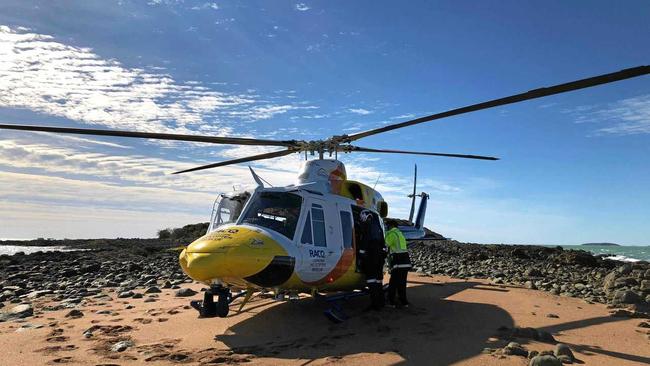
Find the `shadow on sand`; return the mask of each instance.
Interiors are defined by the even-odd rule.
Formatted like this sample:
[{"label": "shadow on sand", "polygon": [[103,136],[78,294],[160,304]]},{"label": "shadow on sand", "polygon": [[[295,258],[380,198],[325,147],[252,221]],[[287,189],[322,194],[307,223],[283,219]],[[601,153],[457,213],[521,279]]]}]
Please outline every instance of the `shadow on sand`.
[{"label": "shadow on sand", "polygon": [[494,305],[444,300],[449,296],[480,284],[473,282],[454,282],[443,286],[427,283],[419,283],[409,289],[409,300],[415,305],[403,310],[387,309],[377,312],[364,313],[360,311],[369,303],[367,298],[352,299],[344,306],[351,318],[343,324],[332,324],[321,313],[327,306],[310,298],[283,304],[263,310],[254,316],[232,326],[226,334],[214,336],[216,340],[223,342],[235,352],[263,357],[305,360],[305,365],[315,359],[326,358],[333,361],[342,357],[362,353],[395,353],[408,364],[447,365],[476,355],[489,345],[488,340],[500,326],[513,327],[513,320],[507,312]]}]

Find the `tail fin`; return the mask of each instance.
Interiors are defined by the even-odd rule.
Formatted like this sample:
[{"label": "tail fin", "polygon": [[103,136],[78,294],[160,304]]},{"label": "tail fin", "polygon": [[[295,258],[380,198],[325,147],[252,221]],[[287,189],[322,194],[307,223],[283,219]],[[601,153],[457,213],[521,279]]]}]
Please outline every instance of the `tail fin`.
[{"label": "tail fin", "polygon": [[420,205],[418,211],[414,224],[414,225],[416,229],[420,229],[424,227],[424,221],[426,213],[428,198],[429,200],[429,195],[426,193],[422,192],[419,196],[421,197]]},{"label": "tail fin", "polygon": [[414,213],[416,196],[417,178],[417,165],[415,164],[414,176],[413,191],[411,195],[408,196],[412,198],[412,203],[411,205],[409,217],[409,222],[413,222],[413,217]]}]

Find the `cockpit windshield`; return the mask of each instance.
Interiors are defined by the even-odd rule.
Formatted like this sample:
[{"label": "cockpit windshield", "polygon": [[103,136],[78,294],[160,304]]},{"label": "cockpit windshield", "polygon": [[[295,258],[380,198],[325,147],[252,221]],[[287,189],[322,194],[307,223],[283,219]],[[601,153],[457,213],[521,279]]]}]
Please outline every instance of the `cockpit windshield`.
[{"label": "cockpit windshield", "polygon": [[223,194],[218,197],[214,208],[209,231],[213,231],[220,226],[227,224],[236,222],[240,215],[246,202],[250,197],[250,193],[245,192],[243,193],[231,196],[227,196]]},{"label": "cockpit windshield", "polygon": [[292,240],[294,236],[300,215],[302,200],[301,196],[295,194],[284,192],[262,192],[254,197],[242,219],[241,223],[261,226],[277,232]]}]

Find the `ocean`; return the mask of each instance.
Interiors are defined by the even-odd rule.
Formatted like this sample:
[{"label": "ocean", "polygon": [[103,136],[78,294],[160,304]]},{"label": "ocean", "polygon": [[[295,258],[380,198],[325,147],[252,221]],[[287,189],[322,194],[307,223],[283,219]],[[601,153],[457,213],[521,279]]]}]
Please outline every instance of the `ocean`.
[{"label": "ocean", "polygon": [[75,249],[62,246],[26,246],[8,245],[4,245],[0,244],[0,255],[13,255],[17,253],[22,252],[26,254],[29,254],[40,251],[44,252],[53,251],[74,251],[80,249]]},{"label": "ocean", "polygon": [[611,246],[589,245],[562,245],[563,248],[568,249],[579,249],[591,252],[596,255],[601,254],[611,256],[611,259],[629,262],[634,262],[642,260],[646,261],[650,261],[650,246]]}]

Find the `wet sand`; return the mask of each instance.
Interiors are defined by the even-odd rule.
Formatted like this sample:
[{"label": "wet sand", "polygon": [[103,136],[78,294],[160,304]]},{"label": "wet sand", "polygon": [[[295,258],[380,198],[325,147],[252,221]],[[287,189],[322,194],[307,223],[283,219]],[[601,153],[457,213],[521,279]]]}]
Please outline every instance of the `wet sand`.
[{"label": "wet sand", "polygon": [[[303,365],[343,364],[348,365],[385,365],[408,364],[446,365],[528,365],[527,357],[502,354],[501,348],[514,340],[528,350],[554,350],[554,342],[544,343],[530,338],[512,337],[512,328],[532,327],[551,333],[557,341],[569,345],[579,363],[590,365],[650,365],[650,329],[637,326],[645,320],[611,316],[611,310],[601,304],[587,304],[584,300],[558,296],[543,292],[513,287],[491,285],[485,280],[460,280],[442,276],[426,276],[410,273],[409,278],[409,295],[413,305],[407,309],[386,309],[380,312],[363,313],[368,298],[353,299],[343,305],[351,318],[343,324],[332,324],[321,314],[327,305],[308,297],[294,302],[279,302],[255,296],[240,314],[234,304],[228,318],[197,319],[197,312],[187,306],[190,298],[174,297],[174,290],[162,290],[156,302],[146,302],[142,299],[118,299],[116,292],[106,292],[111,299],[88,298],[78,308],[84,315],[78,318],[66,317],[70,310],[39,311],[49,300],[45,297],[34,301],[35,315],[24,320],[0,323],[1,365],[165,365],[178,364],[201,365],[224,364]],[[121,340],[133,344],[121,353],[110,349]],[[199,292],[202,286],[198,284],[185,285]],[[89,328],[92,336],[83,336]],[[109,314],[96,314],[107,309]],[[201,293],[191,299],[201,299]],[[13,305],[6,304],[4,311]]]}]

